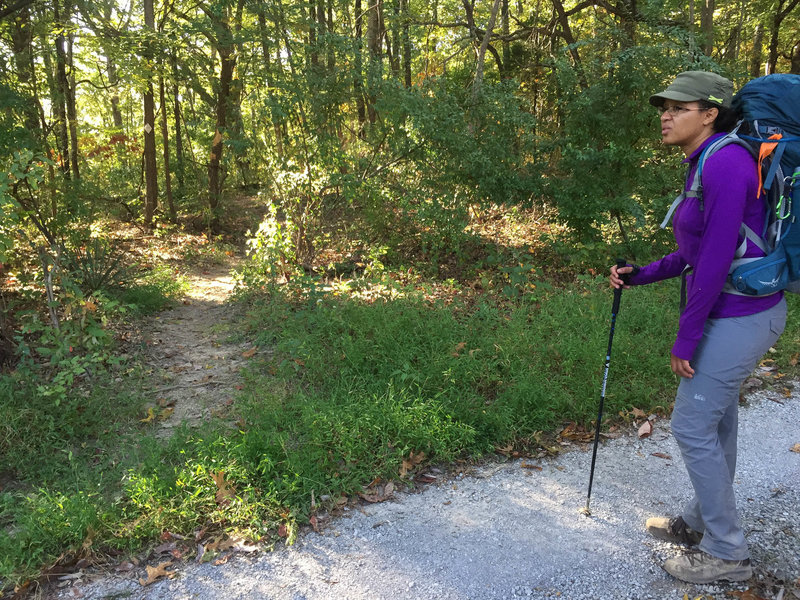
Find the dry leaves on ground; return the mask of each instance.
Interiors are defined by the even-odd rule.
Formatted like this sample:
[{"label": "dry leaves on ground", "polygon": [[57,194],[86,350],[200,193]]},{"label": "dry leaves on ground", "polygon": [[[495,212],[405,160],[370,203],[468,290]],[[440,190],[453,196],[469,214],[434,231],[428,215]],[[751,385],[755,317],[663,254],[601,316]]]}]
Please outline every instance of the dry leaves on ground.
[{"label": "dry leaves on ground", "polygon": [[364,492],[359,492],[359,496],[364,500],[371,503],[377,503],[386,501],[393,496],[394,490],[394,483],[390,481],[384,485],[378,484],[372,484],[366,488]]},{"label": "dry leaves on ground", "polygon": [[167,577],[171,578],[175,576],[175,572],[166,569],[174,564],[170,561],[166,561],[161,563],[154,567],[146,565],[147,579],[140,578],[139,581],[140,585],[147,586],[151,584],[162,577]]}]

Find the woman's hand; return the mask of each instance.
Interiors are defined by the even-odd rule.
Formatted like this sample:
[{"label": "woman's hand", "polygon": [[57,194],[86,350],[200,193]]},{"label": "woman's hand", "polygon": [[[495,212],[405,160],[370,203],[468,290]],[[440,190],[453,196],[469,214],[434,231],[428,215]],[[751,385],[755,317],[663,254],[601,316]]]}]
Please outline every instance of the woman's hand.
[{"label": "woman's hand", "polygon": [[618,267],[615,265],[611,267],[609,280],[611,286],[618,289],[621,287],[628,290],[631,286],[626,284],[621,277],[631,273],[634,271],[634,267],[630,266]]},{"label": "woman's hand", "polygon": [[682,359],[671,353],[671,368],[674,373],[680,377],[687,378],[692,378],[695,372],[688,360]]}]

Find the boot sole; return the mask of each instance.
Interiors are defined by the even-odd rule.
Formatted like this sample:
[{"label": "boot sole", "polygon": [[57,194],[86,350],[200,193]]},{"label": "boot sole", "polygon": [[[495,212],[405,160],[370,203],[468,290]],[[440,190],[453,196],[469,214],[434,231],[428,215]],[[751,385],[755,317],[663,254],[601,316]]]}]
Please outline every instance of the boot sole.
[{"label": "boot sole", "polygon": [[720,581],[726,581],[737,582],[749,580],[753,576],[752,567],[745,567],[732,571],[726,573],[722,575],[703,577],[693,577],[690,575],[673,573],[666,569],[666,567],[661,567],[668,573],[675,578],[688,583],[703,584],[708,584]]}]

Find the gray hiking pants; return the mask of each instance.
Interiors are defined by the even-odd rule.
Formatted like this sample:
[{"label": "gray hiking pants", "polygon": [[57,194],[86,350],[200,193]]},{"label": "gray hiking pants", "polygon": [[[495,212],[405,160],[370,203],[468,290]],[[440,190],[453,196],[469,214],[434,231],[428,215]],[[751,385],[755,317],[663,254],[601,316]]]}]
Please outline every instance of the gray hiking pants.
[{"label": "gray hiking pants", "polygon": [[691,362],[695,372],[693,379],[681,378],[671,419],[672,432],[680,448],[695,494],[683,511],[683,519],[693,530],[705,532],[699,548],[710,555],[729,560],[742,560],[749,557],[749,550],[738,518],[733,484],[736,465],[739,393],[742,382],[753,370],[759,360],[776,341],[785,328],[787,304],[783,299],[779,304],[765,311],[750,316],[712,319],[706,322],[702,339]]}]

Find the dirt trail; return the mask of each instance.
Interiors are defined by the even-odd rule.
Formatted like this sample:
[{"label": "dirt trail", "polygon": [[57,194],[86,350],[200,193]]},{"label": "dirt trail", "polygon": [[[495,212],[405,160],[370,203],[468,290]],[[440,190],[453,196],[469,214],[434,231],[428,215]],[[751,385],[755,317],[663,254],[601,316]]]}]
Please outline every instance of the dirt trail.
[{"label": "dirt trail", "polygon": [[148,324],[142,334],[149,350],[148,363],[160,383],[153,391],[154,413],[161,426],[160,434],[167,438],[183,421],[191,426],[206,421],[213,416],[224,418],[233,401],[233,395],[240,380],[239,371],[247,359],[243,356],[250,348],[245,342],[231,342],[231,328],[236,308],[226,302],[235,285],[232,273],[238,262],[234,257],[224,263],[204,267],[189,276],[191,287],[181,303],[176,307],[160,314]]}]

